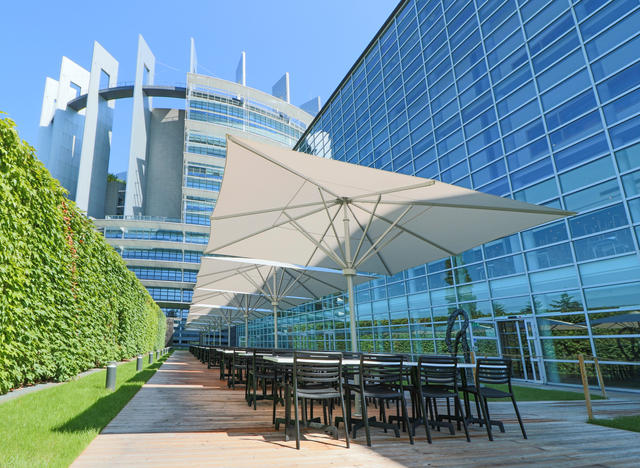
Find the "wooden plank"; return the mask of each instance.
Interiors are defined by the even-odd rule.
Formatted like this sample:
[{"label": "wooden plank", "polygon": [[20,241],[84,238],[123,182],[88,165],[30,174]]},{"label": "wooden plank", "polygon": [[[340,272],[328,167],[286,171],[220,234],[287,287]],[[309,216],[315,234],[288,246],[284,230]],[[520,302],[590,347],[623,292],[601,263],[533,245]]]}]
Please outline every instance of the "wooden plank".
[{"label": "wooden plank", "polygon": [[[450,436],[447,431],[433,431],[433,444],[427,444],[424,426],[417,427],[415,446],[410,445],[406,434],[396,440],[392,433],[385,434],[381,429],[372,429],[373,448],[364,444],[364,431],[360,431],[350,450],[344,447],[344,431],[340,430],[341,440],[334,440],[325,434],[306,432],[301,451],[295,450],[295,441],[284,441],[283,431],[277,432],[271,423],[272,401],[258,401],[257,412],[246,405],[243,388],[229,389],[225,381],[219,380],[219,369],[209,369],[186,352],[178,351],[172,355],[121,412],[87,448],[74,463],[74,467],[149,466],[157,467],[196,466],[249,466],[280,467],[361,466],[369,468],[376,466],[522,466],[526,465],[567,466],[599,465],[604,466],[632,466],[640,454],[640,434],[585,424],[583,402],[552,403],[526,402],[519,404],[530,439],[523,440],[511,404],[502,402],[490,403],[491,417],[505,421],[506,434],[494,431],[495,442],[489,442],[484,429],[474,425],[470,430],[472,442],[467,444],[462,433]],[[608,400],[593,402],[599,405],[598,413],[638,410],[637,401]],[[278,414],[282,415],[283,409],[278,406]]]}]

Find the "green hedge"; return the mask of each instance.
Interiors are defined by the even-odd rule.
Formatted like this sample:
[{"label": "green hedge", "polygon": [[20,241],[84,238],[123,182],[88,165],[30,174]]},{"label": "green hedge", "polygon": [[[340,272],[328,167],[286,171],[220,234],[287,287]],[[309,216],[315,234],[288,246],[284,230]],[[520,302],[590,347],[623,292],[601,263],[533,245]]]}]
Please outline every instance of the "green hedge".
[{"label": "green hedge", "polygon": [[65,197],[65,191],[36,157],[33,148],[20,140],[14,124],[10,119],[0,119],[0,394],[22,385],[45,380],[65,380],[86,369],[164,346],[166,323],[165,316],[115,250],[111,248],[79,209]]}]

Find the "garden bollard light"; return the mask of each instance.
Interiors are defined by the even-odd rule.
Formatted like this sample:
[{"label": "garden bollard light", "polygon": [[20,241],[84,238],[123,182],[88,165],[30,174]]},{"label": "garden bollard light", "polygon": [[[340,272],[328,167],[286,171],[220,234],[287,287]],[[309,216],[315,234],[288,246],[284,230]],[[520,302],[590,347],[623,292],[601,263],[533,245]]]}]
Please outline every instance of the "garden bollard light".
[{"label": "garden bollard light", "polygon": [[154,360],[154,357],[153,352],[150,352],[149,355],[149,364],[152,364]]},{"label": "garden bollard light", "polygon": [[117,369],[116,364],[113,360],[107,365],[106,382],[106,388],[112,390],[114,390],[116,385],[116,375]]},{"label": "garden bollard light", "polygon": [[138,372],[142,370],[143,368],[143,357],[142,355],[138,355],[137,357],[137,361],[136,370]]}]

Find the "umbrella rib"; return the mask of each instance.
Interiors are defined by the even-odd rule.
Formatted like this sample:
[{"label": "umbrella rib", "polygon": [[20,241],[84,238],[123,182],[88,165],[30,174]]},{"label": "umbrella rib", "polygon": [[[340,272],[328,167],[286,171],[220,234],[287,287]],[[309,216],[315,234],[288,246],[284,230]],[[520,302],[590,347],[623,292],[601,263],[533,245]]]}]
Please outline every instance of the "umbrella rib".
[{"label": "umbrella rib", "polygon": [[[396,228],[426,243],[443,251],[452,256],[458,255],[457,253],[445,248],[434,242],[429,240],[410,230],[406,228],[399,224]],[[378,214],[374,214],[375,217],[379,219],[388,223],[392,222],[384,217],[383,217]],[[364,207],[357,205],[359,208],[368,213],[371,213],[371,211]]]},{"label": "umbrella rib", "polygon": [[[369,248],[363,255],[364,258],[368,258],[370,252],[378,252],[380,251],[376,248],[384,239],[398,224],[406,215],[412,208],[412,206],[408,206],[387,228]],[[361,261],[353,261],[356,267],[362,263]]]},{"label": "umbrella rib", "polygon": [[[374,218],[374,214],[378,207],[381,200],[381,195],[378,195],[377,201],[369,218],[357,247],[355,252],[353,256],[354,262],[356,261],[362,246],[365,238],[369,239],[367,234],[370,227]],[[357,224],[360,226],[360,223]]]},{"label": "umbrella rib", "polygon": [[402,234],[401,230],[400,232],[396,232],[393,236],[389,237],[388,239],[381,243],[379,248],[376,253],[376,251],[375,250],[362,257],[362,258],[359,263],[363,263],[375,254],[379,254],[380,251],[391,242],[397,238],[398,236]]},{"label": "umbrella rib", "polygon": [[[376,255],[377,255],[380,262],[389,276],[393,275],[390,269],[380,253],[376,251]],[[352,206],[359,206],[355,204],[351,203],[347,205],[347,206],[353,218],[358,225],[361,231],[364,230],[358,219],[353,211]],[[370,236],[367,233],[366,238],[370,244],[374,243]]]},{"label": "umbrella rib", "polygon": [[285,215],[290,221],[297,230],[318,248],[322,250],[325,254],[334,260],[337,264],[342,266],[342,268],[346,268],[345,263],[332,251],[323,245],[322,241],[318,241],[301,226],[296,220],[292,218],[285,212]]},{"label": "umbrella rib", "polygon": [[[397,201],[384,201],[383,204],[394,205],[405,205],[409,204],[415,206],[436,207],[457,208],[477,210],[502,211],[519,213],[542,214],[562,216],[562,215],[567,216],[575,214],[574,212],[564,211],[556,209],[533,209],[509,207],[501,207],[477,205],[472,205],[434,202],[424,201],[413,201],[407,202]],[[374,201],[364,200],[360,200],[359,203],[365,203],[370,204],[375,203]]]},{"label": "umbrella rib", "polygon": [[361,199],[376,195],[379,197],[382,195],[395,193],[434,185],[436,181],[429,179],[425,180],[427,181],[411,185],[400,187],[390,189],[371,193],[358,195],[350,198],[350,200],[355,201],[362,201]]},{"label": "umbrella rib", "polygon": [[227,135],[227,138],[242,147],[249,151],[250,151],[266,160],[290,173],[295,175],[308,182],[318,187],[320,187],[328,193],[337,198],[341,198],[336,194],[329,189],[318,183],[301,173],[275,160],[269,156],[258,150],[244,143],[237,140],[231,135]]},{"label": "umbrella rib", "polygon": [[218,216],[212,215],[210,218],[212,221],[249,216],[282,211],[286,209],[296,209],[310,207],[322,204],[322,203],[316,201],[302,204],[289,206],[271,208],[259,210],[244,212]]},{"label": "umbrella rib", "polygon": [[[318,247],[316,246],[309,257],[304,267],[308,267],[311,260],[315,254],[318,249]],[[327,226],[324,231],[320,239],[320,242],[322,242],[326,236],[327,233],[329,229],[329,226]],[[340,210],[336,210],[336,212],[334,216],[330,220],[330,224],[333,224],[334,221],[338,214],[339,214]]]},{"label": "umbrella rib", "polygon": [[[242,237],[238,239],[235,239],[225,244],[218,246],[214,249],[210,251],[203,252],[209,254],[232,245],[243,241],[255,236],[263,233],[272,229],[280,227],[289,223],[291,221],[287,220],[275,224],[271,226],[268,226],[255,232]],[[318,213],[324,209],[324,207],[322,207],[313,211],[299,215],[292,219],[286,212],[282,212],[287,218],[295,220],[303,218]]]},{"label": "umbrella rib", "polygon": [[[336,215],[332,218],[329,212],[329,210],[325,199],[321,189],[318,187],[318,191],[321,198],[331,227],[334,233],[340,251],[343,258],[347,258],[341,244],[339,241],[339,237],[336,230],[334,222]],[[337,211],[339,212],[339,208]]]}]

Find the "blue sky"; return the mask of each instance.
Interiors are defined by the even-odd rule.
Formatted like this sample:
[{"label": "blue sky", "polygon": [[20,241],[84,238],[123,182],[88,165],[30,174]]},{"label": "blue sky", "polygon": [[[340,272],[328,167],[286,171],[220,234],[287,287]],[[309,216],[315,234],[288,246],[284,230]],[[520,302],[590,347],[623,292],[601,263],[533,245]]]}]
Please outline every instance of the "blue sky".
[{"label": "blue sky", "polygon": [[[323,104],[397,4],[395,0],[311,0],[147,1],[22,1],[3,2],[2,40],[0,44],[0,109],[16,122],[22,138],[37,147],[38,127],[45,77],[58,78],[62,55],[89,69],[94,39],[99,42],[120,62],[118,81],[133,81],[138,33],[142,34],[156,57],[156,84],[184,83],[189,61],[189,38],[195,37],[200,72],[232,80],[242,50],[247,52],[247,85],[268,92],[275,81],[287,71],[291,74],[291,100],[296,105],[320,95]],[[116,105],[110,171],[115,172],[125,170],[128,150],[130,100],[119,100]]]}]

